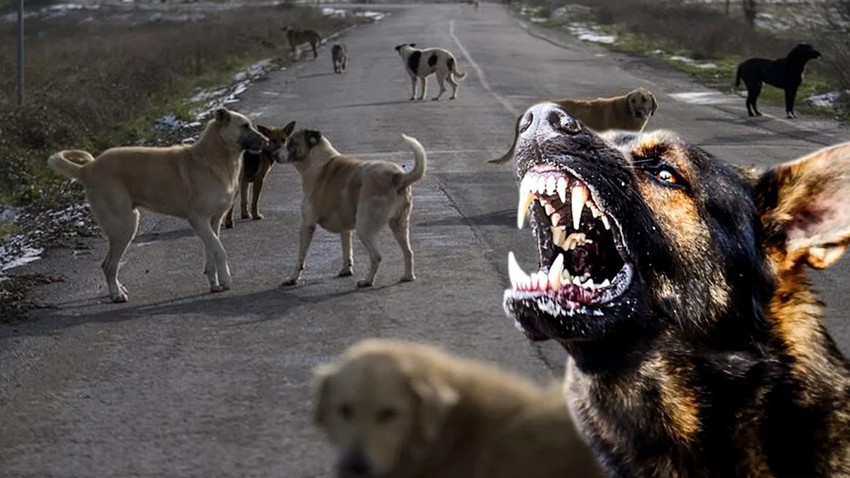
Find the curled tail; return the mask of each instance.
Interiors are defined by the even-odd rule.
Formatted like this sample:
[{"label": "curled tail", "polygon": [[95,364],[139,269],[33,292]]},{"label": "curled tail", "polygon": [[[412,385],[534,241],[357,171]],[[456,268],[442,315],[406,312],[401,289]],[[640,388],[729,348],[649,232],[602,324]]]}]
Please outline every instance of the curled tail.
[{"label": "curled tail", "polygon": [[742,64],[738,66],[736,73],[735,88],[739,88],[741,80],[742,76],[742,68],[743,64]]},{"label": "curled tail", "polygon": [[466,72],[460,72],[457,68],[457,63],[454,57],[452,57],[447,60],[447,65],[449,69],[456,78],[461,79],[466,78]]},{"label": "curled tail", "polygon": [[416,138],[402,134],[402,137],[413,150],[415,158],[415,163],[413,169],[409,172],[404,174],[401,179],[399,189],[405,188],[418,181],[424,176],[426,169],[427,155],[422,145]]},{"label": "curled tail", "polygon": [[74,179],[78,179],[81,177],[84,167],[96,159],[88,152],[79,150],[64,150],[50,156],[47,161],[48,165],[53,169],[58,172]]}]

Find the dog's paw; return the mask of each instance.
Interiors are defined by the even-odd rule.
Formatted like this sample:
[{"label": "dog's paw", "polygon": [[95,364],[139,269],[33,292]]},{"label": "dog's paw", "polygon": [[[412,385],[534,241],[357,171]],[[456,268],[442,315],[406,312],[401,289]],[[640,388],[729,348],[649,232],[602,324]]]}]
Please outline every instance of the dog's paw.
[{"label": "dog's paw", "polygon": [[253,216],[253,220],[261,220],[265,217],[264,216],[258,213],[255,213],[251,216]]},{"label": "dog's paw", "polygon": [[357,283],[357,287],[360,288],[365,288],[372,287],[373,283],[370,281],[363,279],[365,280],[359,280]]},{"label": "dog's paw", "polygon": [[227,229],[232,229],[234,227],[234,223],[232,222],[225,222],[224,227]]},{"label": "dog's paw", "polygon": [[300,281],[299,279],[294,278],[290,278],[285,280],[281,283],[281,287],[288,287],[297,285]]},{"label": "dog's paw", "polygon": [[339,277],[349,277],[353,275],[353,268],[351,267],[345,267],[339,271],[338,276]]},{"label": "dog's paw", "polygon": [[229,286],[228,286],[222,284],[218,284],[220,285],[215,285],[210,287],[210,293],[220,293],[229,290]]},{"label": "dog's paw", "polygon": [[244,219],[251,219],[252,216],[251,215],[248,211],[243,211],[245,212],[241,212],[241,218]]},{"label": "dog's paw", "polygon": [[453,100],[454,100],[458,97],[455,96],[452,96],[448,99]]},{"label": "dog's paw", "polygon": [[111,301],[114,303],[124,303],[128,302],[128,296],[126,292],[127,291],[120,291],[122,292],[115,296],[111,296]]},{"label": "dog's paw", "polygon": [[412,97],[409,98],[409,101],[414,101],[416,98],[412,96]]},{"label": "dog's paw", "polygon": [[412,282],[415,280],[415,276],[411,274],[412,275],[405,275],[400,278],[399,282],[401,283]]},{"label": "dog's paw", "polygon": [[436,97],[432,98],[432,101],[439,101],[440,99],[440,97]]}]

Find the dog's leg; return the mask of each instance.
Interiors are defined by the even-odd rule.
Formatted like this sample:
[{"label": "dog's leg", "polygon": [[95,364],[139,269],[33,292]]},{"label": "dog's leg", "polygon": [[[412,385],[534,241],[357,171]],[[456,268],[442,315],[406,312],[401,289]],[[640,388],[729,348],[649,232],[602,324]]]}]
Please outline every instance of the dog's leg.
[{"label": "dog's leg", "polygon": [[407,282],[415,280],[413,257],[413,253],[409,241],[409,219],[410,209],[408,206],[398,217],[394,218],[389,222],[389,226],[402,250],[404,261],[405,271],[403,276],[401,277],[400,282]]},{"label": "dog's leg", "polygon": [[[233,217],[234,211],[234,206],[232,203],[231,206],[226,214],[225,224],[225,228],[229,229],[234,227]],[[234,197],[234,201],[235,203],[235,199]]]},{"label": "dog's leg", "polygon": [[[248,209],[249,181],[242,179],[240,186],[240,193],[241,197],[240,204],[240,211],[242,219],[247,219],[251,218]],[[256,189],[256,186],[253,188]]]},{"label": "dog's leg", "polygon": [[118,273],[121,260],[137,231],[139,218],[139,212],[130,205],[129,198],[124,205],[124,201],[116,201],[110,197],[109,211],[92,209],[95,218],[107,237],[108,241],[108,253],[102,264],[103,269],[112,302],[119,303],[127,302],[128,298],[127,290],[118,280]]},{"label": "dog's leg", "polygon": [[260,177],[254,181],[252,188],[252,198],[251,213],[254,220],[260,220],[264,218],[259,211],[259,201],[260,197],[264,184],[264,178]]},{"label": "dog's leg", "polygon": [[438,84],[440,89],[438,94],[431,100],[436,101],[438,101],[444,93],[446,90],[444,83],[444,79],[442,77],[438,76],[437,77]]},{"label": "dog's leg", "polygon": [[747,103],[748,114],[751,116],[761,116],[761,114],[757,108],[757,100],[760,94],[762,87],[761,83],[757,83],[752,85],[747,85],[748,92]]},{"label": "dog's leg", "polygon": [[[359,205],[356,217],[356,231],[359,238],[369,253],[370,259],[370,269],[367,278],[357,281],[357,287],[361,288],[366,287],[372,287],[382,258],[377,246],[377,235],[383,225],[387,223],[389,218],[387,216],[389,204],[379,199],[375,199],[371,201],[367,200]],[[367,203],[372,201],[372,205]]]},{"label": "dog's leg", "polygon": [[458,84],[454,79],[452,75],[453,74],[449,74],[446,81],[452,86],[453,90],[453,92],[450,98],[450,100],[452,100],[456,99],[457,95]]},{"label": "dog's leg", "polygon": [[796,117],[794,110],[794,105],[797,91],[797,87],[793,87],[785,89],[785,96],[786,114],[788,119],[795,119]]},{"label": "dog's leg", "polygon": [[311,42],[312,51],[314,56],[313,59],[315,60],[317,57],[317,46],[316,42]]},{"label": "dog's leg", "polygon": [[338,275],[340,277],[347,277],[353,275],[353,264],[352,241],[353,231],[345,231],[340,234],[343,254],[343,266]]},{"label": "dog's leg", "polygon": [[415,100],[416,96],[417,81],[417,77],[415,75],[411,75],[412,91],[411,96],[408,100]]},{"label": "dog's leg", "polygon": [[210,285],[210,292],[215,293],[224,291],[230,289],[232,281],[227,260],[227,254],[216,233],[216,229],[220,227],[221,216],[212,220],[205,218],[194,217],[189,219],[190,224],[196,233],[204,243],[205,249],[206,263],[204,273],[207,277]]},{"label": "dog's leg", "polygon": [[302,273],[304,269],[307,253],[316,228],[315,222],[305,222],[303,219],[300,228],[298,261],[295,270],[291,276],[282,283],[282,286],[290,286],[295,285],[300,281]]},{"label": "dog's leg", "polygon": [[421,94],[418,98],[418,100],[423,100],[425,95],[426,95],[427,85],[427,77],[422,77],[421,79],[422,89]]}]

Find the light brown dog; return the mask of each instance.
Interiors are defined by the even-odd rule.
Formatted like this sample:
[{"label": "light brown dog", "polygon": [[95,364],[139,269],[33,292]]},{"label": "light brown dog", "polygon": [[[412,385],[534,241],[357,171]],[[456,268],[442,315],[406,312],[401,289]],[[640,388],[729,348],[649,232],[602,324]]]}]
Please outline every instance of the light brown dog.
[{"label": "light brown dog", "polygon": [[[241,204],[240,211],[242,219],[262,220],[263,216],[259,211],[259,201],[263,190],[264,182],[274,163],[273,155],[284,146],[287,137],[293,132],[295,125],[294,120],[282,128],[257,125],[258,131],[269,139],[269,143],[258,153],[246,151],[243,155],[243,165],[240,177],[240,186]],[[234,197],[234,203],[227,212],[225,223],[226,228],[234,227],[233,216],[235,201]],[[251,210],[248,210],[248,195],[249,185],[252,193]]]},{"label": "light brown dog", "polygon": [[[658,106],[657,100],[652,92],[645,88],[639,87],[624,95],[614,97],[590,99],[571,99],[565,98],[550,101],[559,105],[592,130],[599,132],[610,130],[641,131],[648,122],[650,117],[654,115]],[[506,162],[513,157],[515,142],[506,154],[488,162],[497,164]],[[517,119],[516,130],[520,127],[521,116]]]},{"label": "light brown dog", "polygon": [[137,232],[140,207],[159,213],[186,219],[204,243],[206,259],[204,274],[208,277],[211,293],[229,289],[232,281],[225,251],[219,239],[220,226],[224,215],[232,203],[238,185],[242,152],[259,150],[269,142],[244,115],[221,108],[215,112],[215,118],[209,122],[197,142],[188,146],[181,145],[164,148],[140,147],[122,147],[109,149],[96,158],[86,151],[68,150],[54,154],[47,161],[51,168],[78,181],[84,186],[93,215],[109,242],[108,254],[102,265],[112,302],[127,302],[127,290],[117,279],[120,261]]},{"label": "light brown dog", "polygon": [[358,236],[369,252],[371,264],[369,274],[357,283],[357,287],[368,287],[373,284],[382,257],[377,248],[377,234],[384,224],[388,224],[404,254],[405,270],[401,282],[414,281],[413,256],[409,241],[409,225],[412,202],[411,185],[423,178],[426,168],[426,152],[415,138],[401,135],[414,151],[415,165],[407,174],[396,164],[385,161],[365,161],[340,154],[318,130],[301,130],[290,136],[275,158],[276,162],[292,162],[302,178],[303,195],[298,261],[295,271],[282,285],[294,285],[299,282],[303,271],[307,252],[317,224],[330,232],[340,233],[344,257],[340,277],[353,275],[352,231],[356,230]]},{"label": "light brown dog", "polygon": [[575,430],[561,391],[558,387],[544,388],[492,366],[450,355],[430,346],[403,341],[367,340],[352,347],[334,364],[319,368],[314,382],[314,420],[325,432],[339,453],[338,468],[339,476],[364,478],[381,477],[404,478],[532,478],[603,477],[599,465]]},{"label": "light brown dog", "polygon": [[308,43],[311,47],[314,60],[317,56],[317,48],[321,41],[321,35],[315,30],[296,30],[284,25],[281,29],[286,35],[290,47],[293,58],[298,59],[298,48],[301,44]]}]

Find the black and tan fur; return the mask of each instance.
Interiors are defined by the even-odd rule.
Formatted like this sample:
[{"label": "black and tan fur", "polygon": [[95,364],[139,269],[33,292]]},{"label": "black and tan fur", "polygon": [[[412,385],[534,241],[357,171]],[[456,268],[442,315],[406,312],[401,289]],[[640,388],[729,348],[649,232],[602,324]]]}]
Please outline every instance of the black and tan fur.
[{"label": "black and tan fur", "polygon": [[[256,125],[258,131],[268,138],[269,142],[260,152],[245,152],[242,159],[243,163],[240,178],[240,186],[241,204],[240,211],[242,219],[262,220],[263,216],[259,210],[259,203],[265,180],[274,163],[273,155],[285,144],[286,139],[294,130],[295,122],[293,121],[282,128],[276,127],[268,127],[261,125]],[[234,203],[227,212],[224,224],[226,228],[234,227],[233,215],[235,204],[235,197]],[[249,213],[248,204],[248,193],[251,188],[251,208]]]},{"label": "black and tan fur", "polygon": [[290,46],[292,56],[296,58],[298,57],[298,48],[301,44],[308,43],[312,49],[313,59],[317,58],[317,48],[321,43],[321,35],[315,30],[298,30],[285,26],[280,29],[286,34],[287,40]]},{"label": "black and tan fur", "polygon": [[347,65],[347,49],[345,44],[334,44],[331,50],[332,61],[335,74],[336,73],[342,73],[346,69]]},{"label": "black and tan fur", "polygon": [[220,108],[194,144],[168,147],[120,147],[108,149],[95,158],[88,152],[76,150],[61,151],[47,159],[51,168],[78,181],[85,187],[92,214],[108,240],[109,251],[102,265],[112,302],[127,302],[127,289],[118,281],[118,272],[122,258],[137,232],[140,208],[167,215],[186,219],[204,243],[206,258],[204,272],[209,282],[211,293],[230,289],[232,281],[225,250],[219,238],[222,219],[232,204],[238,185],[243,151],[258,151],[269,142],[245,115]]},{"label": "black and tan fur", "polygon": [[[564,98],[551,101],[559,105],[589,128],[597,132],[613,130],[639,131],[643,130],[657,110],[658,103],[654,94],[646,88],[638,87],[623,95],[611,97],[601,97],[593,99],[576,99]],[[515,143],[509,151],[499,158],[487,162],[499,164],[512,160]],[[517,119],[517,126],[522,118],[521,114]]]},{"label": "black and tan fur", "polygon": [[493,366],[453,355],[427,345],[403,341],[374,339],[361,342],[348,349],[336,362],[317,369],[314,382],[314,418],[338,451],[338,475],[365,478],[516,478],[525,476],[536,478],[602,478],[604,474],[587,446],[578,435],[558,387],[543,387]]},{"label": "black and tan fur", "polygon": [[802,43],[795,46],[786,57],[775,60],[760,58],[751,58],[741,63],[736,70],[736,88],[740,86],[741,80],[745,83],[747,90],[746,106],[749,116],[762,116],[757,107],[757,101],[764,83],[784,90],[785,100],[785,107],[787,118],[795,118],[794,106],[797,91],[801,85],[806,64],[811,60],[819,58],[821,53],[808,44]]},{"label": "black and tan fur", "polygon": [[[447,82],[454,88],[450,100],[457,98],[458,80],[464,79],[467,73],[457,70],[457,61],[453,54],[442,48],[417,49],[415,43],[409,43],[396,46],[395,49],[404,62],[405,70],[411,79],[412,89],[410,100],[423,99],[426,93],[428,76],[435,73],[440,89],[439,93],[431,100],[438,101],[446,90],[444,83]],[[416,99],[416,92],[418,79],[422,84],[422,90],[420,96]]]},{"label": "black and tan fur", "polygon": [[[561,301],[559,312],[545,295],[506,291],[505,309],[531,340],[557,340],[569,354],[564,392],[580,428],[612,476],[693,477],[744,476],[850,476],[850,367],[825,329],[819,300],[807,277],[807,268],[825,269],[839,259],[850,241],[850,142],[825,149],[765,171],[737,170],[667,132],[594,134],[555,104],[540,104],[530,109],[523,120],[514,160],[518,181],[536,168],[565,172],[587,184],[593,200],[610,219],[613,233],[625,247],[622,258],[635,272],[628,288],[608,302],[583,306]],[[532,221],[539,248],[541,271],[553,267],[547,213],[532,202]]]},{"label": "black and tan fur", "polygon": [[384,226],[388,225],[402,250],[404,261],[404,272],[401,283],[415,280],[412,249],[409,240],[410,217],[412,206],[412,185],[424,177],[427,159],[424,147],[414,138],[402,134],[403,140],[412,148],[415,161],[413,168],[406,173],[395,163],[379,160],[363,160],[340,154],[320,131],[312,130],[300,130],[289,136],[284,147],[274,157],[278,163],[292,162],[302,179],[302,200],[298,258],[295,270],[282,285],[291,286],[300,282],[306,259],[307,252],[317,225],[331,232],[340,234],[343,252],[343,266],[338,275],[344,277],[353,275],[352,233],[356,231],[358,237],[369,252],[370,269],[366,277],[357,282],[357,287],[369,287],[373,285],[382,256],[377,246],[377,235]]}]

